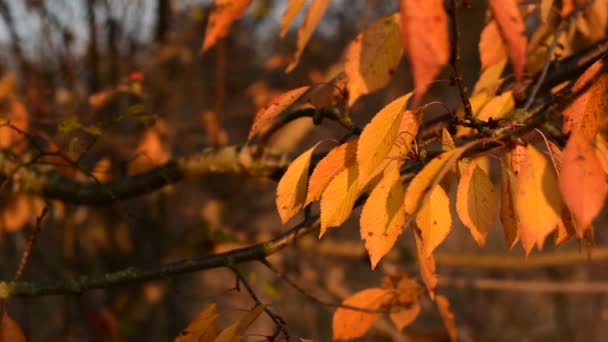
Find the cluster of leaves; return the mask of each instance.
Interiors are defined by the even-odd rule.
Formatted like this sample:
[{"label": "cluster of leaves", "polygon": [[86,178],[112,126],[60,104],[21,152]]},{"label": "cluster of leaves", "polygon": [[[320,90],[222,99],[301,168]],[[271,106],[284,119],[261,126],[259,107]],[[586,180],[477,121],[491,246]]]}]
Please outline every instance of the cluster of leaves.
[{"label": "cluster of leaves", "polygon": [[[376,21],[354,39],[346,50],[343,67],[349,107],[361,96],[385,86],[405,53],[414,77],[414,92],[399,97],[381,109],[365,127],[360,135],[332,149],[308,172],[317,144],[295,159],[279,182],[275,200],[283,224],[314,201],[320,201],[321,237],[331,228],[341,226],[350,215],[357,199],[369,192],[360,217],[360,234],[369,254],[372,268],[390,251],[405,228],[412,226],[418,248],[420,273],[432,298],[437,282],[432,251],[446,239],[453,222],[448,194],[452,183],[457,183],[455,205],[458,216],[480,246],[484,245],[489,231],[499,216],[509,248],[520,241],[527,255],[536,246],[541,249],[547,236],[555,231],[555,244],[559,245],[574,236],[592,241],[592,223],[603,207],[608,190],[608,163],[607,144],[600,131],[606,120],[608,75],[601,59],[592,65],[576,82],[553,89],[554,94],[567,85],[577,96],[563,111],[563,134],[570,136],[563,151],[540,131],[528,144],[523,140],[507,141],[500,131],[525,124],[532,118],[527,106],[518,109],[515,90],[497,91],[506,80],[505,71],[511,70],[515,80],[514,90],[526,85],[526,74],[540,71],[563,54],[572,54],[576,49],[575,42],[594,43],[605,35],[608,19],[608,2],[572,0],[559,2],[543,0],[538,3],[522,4],[515,0],[488,0],[488,19],[479,41],[482,70],[470,98],[470,108],[463,107],[455,114],[459,123],[454,138],[444,129],[441,141],[443,150],[429,161],[404,190],[401,173],[407,157],[418,154],[413,150],[425,107],[419,105],[431,83],[450,60],[451,51],[448,26],[448,15],[442,0],[402,0],[399,12]],[[205,50],[228,31],[231,23],[242,15],[250,1],[216,1],[203,46]],[[308,86],[284,93],[256,115],[249,139],[269,128],[279,115],[305,94]],[[338,309],[334,317],[335,338],[351,338],[363,335],[370,325],[378,314],[359,312],[345,318],[345,310]],[[308,40],[330,0],[313,0],[299,29],[296,52],[287,72],[295,67]],[[490,176],[489,156],[469,156],[472,148],[499,139],[507,142],[500,156],[500,194]],[[391,301],[390,291],[384,287],[364,290],[347,299],[344,304],[378,310]],[[291,0],[280,24],[282,37],[306,1]],[[533,18],[539,23],[529,39],[525,31],[525,18]],[[540,136],[545,140],[542,146],[531,142]],[[407,110],[411,96],[413,106]]]}]

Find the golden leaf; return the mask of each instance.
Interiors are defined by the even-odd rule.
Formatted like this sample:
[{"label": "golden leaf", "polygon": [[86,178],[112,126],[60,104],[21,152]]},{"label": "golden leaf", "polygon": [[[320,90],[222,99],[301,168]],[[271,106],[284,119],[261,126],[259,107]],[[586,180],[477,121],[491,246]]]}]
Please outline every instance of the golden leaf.
[{"label": "golden leaf", "polygon": [[398,13],[393,15],[384,17],[374,22],[363,32],[358,35],[349,46],[346,51],[345,56],[344,71],[348,77],[349,105],[351,105],[361,96],[379,89],[383,87],[388,83],[401,59],[403,52],[403,47],[399,35],[399,25],[400,17]]},{"label": "golden leaf", "polygon": [[520,81],[523,79],[526,63],[527,38],[525,34],[525,27],[523,19],[519,10],[517,1],[513,0],[489,0],[489,6],[498,25],[503,38],[508,47],[510,60],[517,80]]},{"label": "golden leaf", "polygon": [[[380,317],[380,313],[374,313],[362,311],[358,311],[339,307],[334,313],[332,321],[333,339],[338,340],[351,339],[363,336],[369,329],[374,322]],[[358,292],[347,298],[341,303],[344,305],[370,310],[380,310],[391,297],[390,291],[379,288],[369,288]]]},{"label": "golden leaf", "polygon": [[326,232],[327,228],[339,226],[349,217],[355,202],[360,192],[359,180],[359,171],[358,164],[353,164],[342,171],[334,177],[322,194],[320,207],[321,223],[320,238]]},{"label": "golden leaf", "polygon": [[284,37],[288,31],[290,26],[295,18],[302,8],[306,1],[307,0],[289,0],[286,8],[281,20],[280,31],[280,37]]},{"label": "golden leaf", "polygon": [[400,178],[399,167],[397,162],[391,162],[384,171],[384,175],[372,191],[367,200],[362,210],[360,221],[360,227],[361,239],[365,241],[365,246],[371,260],[372,270],[376,267],[381,258],[390,251],[403,231],[405,220],[405,215],[403,207],[403,197],[404,193]]},{"label": "golden leaf", "polygon": [[244,13],[251,2],[251,0],[215,0],[214,4],[208,23],[202,47],[202,51],[205,51],[214,45],[219,40],[226,36],[233,22],[239,19]]},{"label": "golden leaf", "polygon": [[179,336],[176,337],[175,342],[196,342],[200,341],[205,342],[213,341],[218,335],[217,320],[218,315],[216,306],[215,304],[211,304],[197,314],[193,320],[189,323],[187,328],[182,331]]},{"label": "golden leaf", "polygon": [[237,331],[237,323],[233,323],[222,331],[221,332],[213,341],[214,342],[241,342],[243,337],[239,335]]},{"label": "golden leaf", "polygon": [[519,238],[518,225],[519,225],[515,213],[513,197],[512,197],[509,173],[509,166],[505,160],[501,160],[501,196],[500,219],[503,226],[505,241],[510,249],[516,244]]},{"label": "golden leaf", "polygon": [[475,161],[471,161],[462,175],[457,188],[456,207],[457,212],[462,222],[470,231],[477,244],[481,246],[485,244],[486,238],[489,230],[496,220],[498,209],[498,200],[496,191],[492,182],[486,173],[478,165]]},{"label": "golden leaf", "polygon": [[457,341],[457,331],[456,324],[453,312],[451,311],[449,301],[445,296],[441,295],[437,295],[436,299],[436,303],[443,322],[445,326],[451,341],[453,342]]},{"label": "golden leaf", "polygon": [[273,99],[267,106],[259,110],[256,114],[248,136],[248,140],[252,139],[257,134],[261,134],[269,128],[276,117],[283,112],[303,95],[310,87],[306,86],[298,88],[286,92]]},{"label": "golden leaf", "polygon": [[414,103],[418,104],[434,79],[449,60],[450,54],[450,46],[448,36],[447,17],[442,0],[400,0],[401,24],[401,35],[413,74],[415,93]]},{"label": "golden leaf", "polygon": [[414,227],[413,231],[415,239],[418,263],[421,277],[423,281],[426,286],[429,293],[429,297],[434,300],[435,294],[434,290],[438,282],[436,271],[436,265],[434,257],[432,255],[426,255],[424,245],[422,239],[421,232],[418,227]]},{"label": "golden leaf", "polygon": [[329,0],[312,0],[312,2],[308,9],[303,22],[298,31],[297,45],[292,62],[287,67],[286,72],[292,71],[298,63],[302,53],[311,36],[328,6],[330,2]]},{"label": "golden leaf", "polygon": [[488,94],[495,94],[502,81],[501,75],[506,65],[507,60],[503,58],[503,60],[486,68],[487,69],[482,70],[481,74],[478,80],[475,85],[473,92],[474,96],[484,90]]},{"label": "golden leaf", "polygon": [[505,44],[498,27],[498,25],[495,20],[490,20],[482,30],[479,42],[479,51],[482,69],[484,70],[503,61],[506,61],[507,56],[507,52]]},{"label": "golden leaf", "polygon": [[303,153],[291,163],[279,182],[276,194],[276,204],[282,223],[285,223],[298,212],[302,209],[306,196],[306,188],[311,157],[314,150],[319,143]]},{"label": "golden leaf", "polygon": [[512,91],[507,91],[495,97],[494,97],[487,102],[480,111],[477,116],[480,120],[485,121],[489,121],[491,117],[494,120],[502,119],[509,113],[513,111],[515,107],[515,102],[513,96]]},{"label": "golden leaf", "polygon": [[425,256],[430,256],[433,251],[446,237],[450,230],[452,222],[449,204],[449,198],[441,186],[436,186],[430,193],[428,200],[421,207],[416,216],[416,223],[421,232],[422,242],[424,246]]}]

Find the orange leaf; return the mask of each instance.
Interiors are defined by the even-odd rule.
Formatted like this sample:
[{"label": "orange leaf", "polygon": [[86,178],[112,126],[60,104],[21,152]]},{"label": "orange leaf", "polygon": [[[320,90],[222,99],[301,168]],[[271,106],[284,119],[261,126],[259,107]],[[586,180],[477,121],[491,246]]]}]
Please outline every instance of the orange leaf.
[{"label": "orange leaf", "polygon": [[251,0],[215,0],[214,4],[207,26],[202,48],[203,52],[210,48],[219,40],[226,36],[233,22],[239,19],[244,13],[251,2]]},{"label": "orange leaf", "polygon": [[349,217],[355,202],[360,192],[359,180],[359,169],[358,164],[353,164],[342,171],[334,177],[322,194],[320,207],[321,223],[320,238],[326,232],[327,228],[339,226]]},{"label": "orange leaf", "polygon": [[288,31],[291,24],[295,18],[302,8],[306,1],[307,0],[289,0],[285,11],[283,15],[281,20],[280,37],[284,37]]},{"label": "orange leaf", "polygon": [[526,63],[527,38],[525,34],[525,27],[523,19],[519,10],[517,1],[513,0],[489,0],[489,5],[495,18],[503,38],[508,46],[510,59],[517,80],[520,81],[523,79]]},{"label": "orange leaf", "polygon": [[357,151],[357,161],[359,165],[361,184],[365,183],[373,177],[373,173],[381,163],[385,160],[396,140],[402,120],[406,105],[412,93],[409,93],[394,100],[377,113],[370,122],[364,128],[359,139]]},{"label": "orange leaf", "polygon": [[525,147],[518,145],[510,152],[511,160],[511,169],[509,170],[510,186],[514,203],[514,210],[519,226],[519,235],[525,251],[528,255],[535,243],[541,250],[545,239],[556,227],[561,218],[562,204],[556,176],[544,155],[537,150],[531,145]]},{"label": "orange leaf", "polygon": [[243,335],[245,332],[251,325],[269,305],[258,304],[257,306],[248,312],[242,317],[239,320],[237,325],[236,330],[239,335]]},{"label": "orange leaf", "polygon": [[392,312],[389,316],[390,318],[400,331],[401,331],[406,327],[413,323],[418,316],[421,310],[421,305],[417,302],[405,307],[398,311]]},{"label": "orange leaf", "polygon": [[[588,89],[574,100],[563,112],[564,117],[563,132],[568,133],[579,130],[589,139],[593,139],[597,134],[605,119],[608,108],[608,98],[607,94],[608,88],[608,73],[604,72],[596,78]],[[581,88],[587,83],[586,79],[593,76],[597,72],[595,69],[604,67],[601,62],[596,62],[578,79],[573,88]]]},{"label": "orange leaf", "polygon": [[279,182],[276,195],[276,204],[282,223],[285,223],[298,212],[302,209],[306,196],[306,189],[309,167],[312,154],[314,150],[319,143],[303,153],[291,163]]},{"label": "orange leaf", "polygon": [[256,134],[260,134],[269,128],[276,117],[283,112],[303,95],[309,88],[307,85],[303,87],[298,88],[285,92],[274,99],[267,106],[259,110],[256,114],[248,136],[248,140],[251,140]]},{"label": "orange leaf", "polygon": [[603,207],[605,199],[608,194],[608,184],[606,180],[606,175],[590,140],[581,132],[575,131],[568,140],[566,147],[562,156],[559,182],[560,190],[566,204],[572,212],[577,222],[577,235],[580,239],[584,235],[584,231],[588,229]]},{"label": "orange leaf", "polygon": [[498,210],[498,200],[496,191],[492,182],[488,176],[478,165],[475,161],[471,161],[462,175],[457,188],[456,210],[462,222],[470,231],[478,245],[483,246],[490,228],[495,222]]},{"label": "orange leaf", "polygon": [[519,238],[518,225],[519,225],[515,214],[514,203],[511,191],[511,187],[509,173],[509,167],[505,161],[501,159],[501,198],[500,219],[503,226],[505,240],[509,248],[513,248]]},{"label": "orange leaf", "polygon": [[298,34],[297,45],[293,60],[287,67],[286,72],[292,71],[298,63],[302,53],[311,36],[328,6],[330,1],[331,0],[312,0],[312,2],[308,9],[303,22],[299,29]]},{"label": "orange leaf", "polygon": [[356,150],[358,139],[352,139],[334,148],[322,159],[318,162],[309,180],[308,191],[305,206],[319,199],[327,186],[335,176],[343,170],[356,162]]},{"label": "orange leaf", "polygon": [[[380,313],[372,313],[363,311],[359,311],[343,308],[338,308],[334,314],[332,322],[333,336],[333,340],[338,340],[351,339],[363,336],[370,328],[373,323],[380,317]],[[341,304],[368,310],[380,310],[382,306],[386,304],[387,299],[390,299],[391,295],[390,291],[379,288],[369,288],[354,294],[342,302]]]},{"label": "orange leaf", "polygon": [[0,327],[0,342],[25,342],[26,338],[22,330],[16,321],[11,318],[8,313],[4,312],[4,316],[2,317],[2,321]]},{"label": "orange leaf", "polygon": [[375,187],[369,196],[362,210],[360,221],[360,227],[361,239],[365,241],[365,245],[371,260],[372,270],[376,267],[381,258],[391,250],[404,228],[405,215],[403,207],[403,197],[404,193],[400,178],[399,167],[397,162],[391,162],[384,171],[383,177]]},{"label": "orange leaf", "polygon": [[440,314],[449,336],[451,341],[457,341],[457,331],[456,324],[453,312],[451,311],[449,301],[445,296],[441,295],[437,295],[436,299],[436,303]]},{"label": "orange leaf", "polygon": [[482,69],[485,70],[489,67],[497,64],[507,59],[507,53],[504,41],[501,35],[497,24],[495,20],[490,20],[482,30],[479,42],[479,51]]},{"label": "orange leaf", "polygon": [[237,323],[233,323],[222,331],[213,341],[216,342],[241,342],[242,338],[237,331],[237,327],[238,325]]},{"label": "orange leaf", "polygon": [[415,238],[418,262],[421,277],[427,288],[430,297],[434,300],[435,294],[434,290],[438,282],[436,271],[436,266],[434,257],[432,255],[426,255],[422,239],[421,232],[416,226],[413,231]]},{"label": "orange leaf", "polygon": [[434,79],[449,60],[450,54],[450,47],[448,37],[447,17],[443,4],[444,0],[400,0],[401,23],[401,35],[412,70],[415,87],[414,103],[418,104]]},{"label": "orange leaf", "polygon": [[348,77],[349,105],[351,105],[361,96],[379,89],[383,87],[388,83],[401,59],[403,52],[403,46],[400,40],[399,33],[399,24],[400,18],[398,13],[393,15],[384,17],[374,22],[364,32],[359,34],[348,47],[345,56],[344,71]]},{"label": "orange leaf", "polygon": [[215,304],[211,304],[197,314],[193,320],[189,323],[187,328],[182,331],[179,336],[176,337],[175,342],[195,342],[201,341],[205,342],[212,341],[217,337],[218,333],[217,322],[216,320],[218,316],[217,309]]},{"label": "orange leaf", "polygon": [[450,230],[452,222],[449,203],[449,198],[441,186],[436,186],[430,193],[428,200],[422,206],[418,212],[416,218],[416,223],[420,230],[424,247],[425,255],[430,256],[433,251],[446,237]]}]

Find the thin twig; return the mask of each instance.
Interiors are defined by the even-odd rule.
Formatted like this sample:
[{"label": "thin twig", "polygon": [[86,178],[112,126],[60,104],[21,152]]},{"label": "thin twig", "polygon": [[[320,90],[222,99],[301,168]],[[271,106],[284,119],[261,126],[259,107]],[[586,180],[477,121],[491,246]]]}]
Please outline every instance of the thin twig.
[{"label": "thin twig", "polygon": [[451,64],[454,70],[454,81],[459,90],[460,97],[464,107],[465,116],[464,118],[468,120],[474,120],[474,115],[467,91],[463,79],[460,61],[461,58],[460,53],[460,31],[458,27],[457,16],[457,8],[459,7],[458,0],[451,0],[451,8],[449,12],[451,16],[452,30],[453,35],[452,38],[452,49]]},{"label": "thin twig", "polygon": [[49,208],[47,204],[42,210],[41,214],[36,217],[36,223],[34,229],[30,233],[27,238],[26,245],[21,257],[19,265],[14,278],[14,281],[18,281],[22,276],[30,256],[32,248],[38,234],[42,229],[42,222],[48,211]]}]

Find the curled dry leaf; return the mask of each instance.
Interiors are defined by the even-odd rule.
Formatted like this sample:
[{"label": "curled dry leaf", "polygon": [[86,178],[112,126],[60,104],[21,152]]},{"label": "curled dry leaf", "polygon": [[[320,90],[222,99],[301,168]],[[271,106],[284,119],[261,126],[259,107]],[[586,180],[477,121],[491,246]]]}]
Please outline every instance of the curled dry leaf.
[{"label": "curled dry leaf", "polygon": [[[333,315],[332,326],[334,340],[343,340],[357,338],[362,336],[367,333],[373,323],[379,318],[381,314],[344,308],[339,307]],[[387,302],[391,297],[391,291],[380,288],[369,288],[354,294],[341,303],[345,305],[372,311],[379,311]]]},{"label": "curled dry leaf", "polygon": [[308,174],[312,154],[318,143],[300,155],[291,163],[286,171],[281,178],[277,187],[276,198],[276,204],[282,223],[285,223],[303,208],[306,197],[306,193]]},{"label": "curled dry leaf", "polygon": [[309,88],[308,86],[297,88],[286,92],[273,99],[267,106],[257,111],[247,139],[250,141],[253,137],[262,133],[269,129],[271,125],[278,115],[282,113],[302,96]]},{"label": "curled dry leaf", "polygon": [[513,0],[489,0],[489,5],[500,30],[502,36],[508,47],[510,60],[517,80],[520,81],[523,79],[526,63],[527,38],[525,34],[525,27],[524,22],[518,7],[517,1]]},{"label": "curled dry leaf", "polygon": [[403,52],[403,47],[399,35],[399,25],[400,17],[398,13],[390,16],[384,17],[371,24],[364,32],[359,34],[349,46],[345,56],[344,71],[348,77],[349,105],[351,105],[361,96],[379,89],[383,87],[388,83],[401,59]]},{"label": "curled dry leaf", "polygon": [[313,33],[330,2],[330,0],[312,0],[312,2],[308,9],[302,24],[298,31],[297,45],[292,62],[287,67],[286,72],[289,72],[293,70],[299,62],[299,60],[305,47]]},{"label": "curled dry leaf", "polygon": [[426,256],[430,256],[434,249],[445,240],[450,230],[452,222],[449,203],[449,199],[446,193],[441,186],[436,186],[431,191],[428,199],[421,207],[416,216],[416,223],[421,232],[423,248]]},{"label": "curled dry leaf", "polygon": [[459,216],[464,225],[468,228],[478,245],[483,246],[490,228],[496,220],[498,209],[498,200],[496,191],[494,185],[486,173],[479,167],[475,161],[471,161],[466,168],[460,179],[457,190],[456,203],[456,209]]},{"label": "curled dry leaf", "polygon": [[381,258],[390,251],[403,231],[405,220],[405,215],[403,207],[403,199],[404,191],[401,183],[398,163],[394,161],[384,170],[384,174],[382,178],[374,188],[370,194],[362,210],[360,221],[360,227],[361,239],[365,241],[365,246],[371,260],[372,270],[376,267]]},{"label": "curled dry leaf", "polygon": [[434,79],[448,62],[450,55],[450,48],[448,36],[448,22],[444,7],[443,0],[400,0],[401,24],[401,35],[412,71],[414,80],[415,96],[414,101],[417,105]]},{"label": "curled dry leaf", "polygon": [[402,121],[403,115],[409,99],[413,93],[409,93],[394,100],[377,113],[370,122],[366,125],[361,134],[359,139],[357,151],[357,160],[359,167],[360,177],[363,183],[371,179],[375,170],[385,160],[396,140]]},{"label": "curled dry leaf", "polygon": [[352,139],[334,148],[322,159],[318,162],[309,180],[308,189],[305,206],[319,199],[327,186],[335,176],[346,168],[352,165],[356,162],[356,150],[358,142],[358,139]]},{"label": "curled dry leaf", "polygon": [[543,154],[531,145],[525,146],[517,145],[510,153],[509,183],[514,203],[514,210],[518,225],[519,235],[527,255],[536,243],[541,250],[545,239],[556,227],[561,220],[562,203],[556,176],[554,171]]},{"label": "curled dry leaf", "polygon": [[436,303],[443,322],[445,326],[451,341],[456,342],[458,334],[457,331],[455,319],[454,315],[450,308],[450,305],[448,300],[445,296],[441,295],[437,295],[436,299]]},{"label": "curled dry leaf", "polygon": [[239,19],[244,13],[251,2],[251,0],[215,0],[214,4],[208,23],[202,47],[203,52],[211,48],[219,40],[225,37],[228,33],[233,22]]},{"label": "curled dry leaf", "polygon": [[597,155],[590,139],[585,136],[584,132],[576,131],[570,137],[564,150],[561,160],[561,167],[559,179],[559,188],[566,204],[570,209],[576,220],[577,234],[579,238],[583,237],[585,231],[590,228],[593,221],[599,214],[604,205],[608,190],[607,176]]},{"label": "curled dry leaf", "polygon": [[306,0],[288,0],[287,6],[283,15],[281,19],[280,32],[280,37],[284,37],[288,31],[291,24],[306,2]]}]

